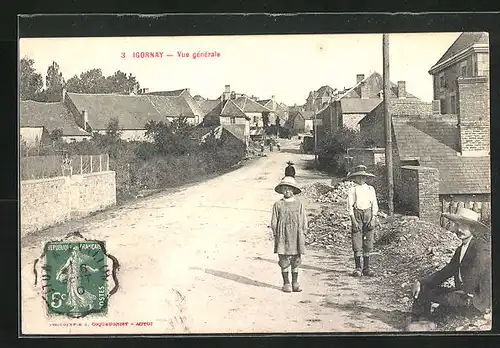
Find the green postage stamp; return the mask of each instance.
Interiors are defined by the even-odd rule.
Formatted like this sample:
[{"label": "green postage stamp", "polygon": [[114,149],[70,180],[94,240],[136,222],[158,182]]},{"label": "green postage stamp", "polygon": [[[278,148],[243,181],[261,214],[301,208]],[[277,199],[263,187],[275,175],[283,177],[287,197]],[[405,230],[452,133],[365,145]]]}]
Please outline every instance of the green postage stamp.
[{"label": "green postage stamp", "polygon": [[[117,263],[114,257],[106,253],[105,242],[80,238],[76,240],[70,240],[50,241],[45,244],[42,257],[37,260],[41,262],[42,297],[45,303],[48,315],[64,315],[72,317],[82,317],[92,313],[107,313],[109,296],[116,292],[118,285],[116,278]],[[113,277],[114,286],[110,292],[109,277]],[[108,264],[111,258],[112,264],[111,270]]]}]

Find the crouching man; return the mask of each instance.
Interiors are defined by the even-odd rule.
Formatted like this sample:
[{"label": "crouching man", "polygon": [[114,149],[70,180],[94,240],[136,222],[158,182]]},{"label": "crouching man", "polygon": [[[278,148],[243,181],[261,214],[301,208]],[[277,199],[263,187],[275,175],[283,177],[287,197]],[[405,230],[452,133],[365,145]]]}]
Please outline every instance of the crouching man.
[{"label": "crouching man", "polygon": [[[484,313],[491,310],[491,297],[490,246],[482,234],[489,233],[488,227],[479,222],[479,214],[469,209],[459,208],[456,214],[441,214],[454,223],[454,232],[462,241],[451,260],[444,268],[414,283],[412,289],[414,301],[411,318],[412,322],[426,320],[431,312],[431,303],[437,303],[441,306],[475,314]],[[452,277],[455,281],[455,288],[442,287],[443,282]]]}]

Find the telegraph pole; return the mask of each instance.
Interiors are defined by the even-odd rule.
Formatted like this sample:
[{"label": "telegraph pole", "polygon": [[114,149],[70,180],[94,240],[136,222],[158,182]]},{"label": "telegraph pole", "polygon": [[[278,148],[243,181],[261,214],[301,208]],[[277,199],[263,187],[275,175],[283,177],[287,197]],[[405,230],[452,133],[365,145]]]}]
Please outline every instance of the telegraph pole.
[{"label": "telegraph pole", "polygon": [[389,214],[391,217],[394,213],[394,194],[393,171],[392,144],[392,119],[389,111],[390,95],[389,61],[389,39],[388,34],[383,34],[383,82],[384,88],[383,96],[385,124],[385,136],[386,140],[385,153],[385,160],[387,172],[388,204]]},{"label": "telegraph pole", "polygon": [[316,165],[318,162],[318,153],[317,155],[318,149],[318,143],[317,124],[317,111],[315,101],[316,100],[314,96],[315,91],[313,91],[313,100],[314,120],[314,137],[315,145],[314,143],[315,161]]}]

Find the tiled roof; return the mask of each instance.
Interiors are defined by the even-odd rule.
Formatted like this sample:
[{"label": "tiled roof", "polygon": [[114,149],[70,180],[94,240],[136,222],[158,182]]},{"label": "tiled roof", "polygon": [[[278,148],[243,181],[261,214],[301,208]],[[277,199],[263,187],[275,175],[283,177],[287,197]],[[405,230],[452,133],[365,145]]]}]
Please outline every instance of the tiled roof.
[{"label": "tiled roof", "polygon": [[235,104],[233,100],[228,100],[222,109],[220,113],[221,116],[231,117],[244,118],[249,119],[249,117]]},{"label": "tiled roof", "polygon": [[[202,110],[204,115],[206,115],[210,113],[215,108],[219,106],[220,108],[221,100],[219,97],[218,99],[212,100],[206,100],[199,102],[199,104]],[[220,110],[219,109],[218,114],[220,114]]]},{"label": "tiled roof", "polygon": [[443,62],[452,57],[456,54],[466,49],[475,44],[489,44],[488,32],[465,32],[461,34],[438,61],[434,66],[438,65]]},{"label": "tiled roof", "polygon": [[20,127],[45,127],[50,132],[60,128],[65,136],[79,136],[91,135],[85,131],[77,125],[74,118],[63,104],[62,102],[50,103],[45,103],[33,101],[20,101]]},{"label": "tiled roof", "polygon": [[[378,97],[380,92],[383,91],[383,76],[376,71],[358,83],[353,87],[349,90],[344,93],[339,99],[350,98],[360,98],[357,87],[359,87],[361,83],[367,83],[369,86],[369,94],[366,98],[374,98]],[[390,89],[392,98],[398,97],[398,85],[390,81],[391,88]],[[406,98],[417,98],[407,91],[406,92]]]},{"label": "tiled roof", "polygon": [[195,117],[193,111],[189,105],[187,99],[181,96],[179,97],[174,97],[154,95],[146,95],[145,97],[148,99],[160,114],[161,116],[166,117],[177,117],[181,116],[186,117]]},{"label": "tiled roof", "polygon": [[230,133],[237,138],[243,142],[245,142],[245,125],[235,124],[226,124],[222,126]]},{"label": "tiled roof", "polygon": [[257,102],[245,96],[241,97],[239,97],[234,100],[235,104],[242,110],[246,113],[256,113],[267,112],[272,111]]},{"label": "tiled roof", "polygon": [[318,90],[314,91],[314,97],[316,98],[320,97],[333,95],[335,89],[327,85],[320,87]]},{"label": "tiled roof", "polygon": [[309,120],[313,119],[315,115],[313,111],[300,111],[300,115],[301,113],[302,115],[303,116],[305,120]]},{"label": "tiled roof", "polygon": [[185,88],[183,89],[168,91],[162,91],[150,92],[146,93],[146,95],[150,95],[169,96],[179,96],[184,92],[188,90],[189,89]]},{"label": "tiled roof", "polygon": [[[151,120],[158,121],[165,121],[166,114],[174,113],[173,117],[179,115],[173,106],[169,102],[165,101],[168,105],[160,105],[159,98],[168,98],[159,96],[143,95],[136,96],[124,95],[102,94],[85,94],[67,93],[68,98],[75,106],[80,113],[85,109],[88,113],[89,125],[94,129],[105,129],[109,123],[113,118],[117,119],[122,129],[144,129],[145,124]],[[158,105],[152,104],[157,101]]]},{"label": "tiled roof", "polygon": [[342,114],[367,114],[377,107],[383,100],[379,98],[365,98],[367,99],[359,98],[342,98],[341,100]]},{"label": "tiled roof", "polygon": [[401,118],[393,118],[393,127],[397,149],[401,160],[418,158],[420,166],[438,168],[440,177],[440,194],[478,194],[491,192],[490,156],[479,157],[463,157],[457,154],[458,140],[458,130],[450,121],[430,120],[419,120],[415,121]]}]

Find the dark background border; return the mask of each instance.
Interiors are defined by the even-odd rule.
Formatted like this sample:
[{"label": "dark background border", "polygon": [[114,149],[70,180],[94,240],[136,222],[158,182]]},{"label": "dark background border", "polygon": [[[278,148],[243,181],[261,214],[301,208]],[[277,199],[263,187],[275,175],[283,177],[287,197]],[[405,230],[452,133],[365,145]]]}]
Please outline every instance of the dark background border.
[{"label": "dark background border", "polygon": [[[172,15],[143,17],[135,15],[59,15],[23,17],[19,19],[21,37],[101,36],[186,35],[284,34],[368,33],[397,32],[490,31],[491,135],[499,134],[500,123],[495,117],[499,112],[498,98],[500,35],[500,14],[464,13],[396,14],[369,13],[359,14],[323,14],[278,15],[261,14],[255,15]],[[2,78],[4,105],[1,121],[3,133],[0,141],[3,146],[2,187],[0,198],[3,210],[0,215],[5,228],[2,234],[1,255],[10,258],[2,263],[3,267],[9,274],[3,280],[6,291],[2,291],[5,312],[0,315],[2,334],[8,331],[12,340],[17,336],[17,308],[18,288],[17,270],[14,266],[18,261],[17,239],[18,195],[17,168],[17,91],[15,87],[17,79],[17,32],[9,26],[17,21],[10,16],[3,24],[8,26],[8,31],[0,30],[0,39],[8,35],[7,42],[1,42],[0,59],[5,71]],[[262,346],[266,345],[281,346],[288,345],[293,341],[309,341],[314,344],[369,343],[355,334],[343,334],[350,337],[324,337],[298,338],[294,337],[250,338],[239,337],[202,339],[198,338],[170,339],[158,343],[170,345],[174,343],[222,346],[246,345],[252,343]],[[470,346],[472,339],[461,334],[456,337],[448,337],[438,342],[435,337],[403,337],[394,335],[370,339],[370,345],[377,342],[389,347],[394,346],[417,345],[421,347],[435,346]],[[499,268],[500,248],[500,238],[493,233],[493,278],[494,294],[500,294]],[[492,173],[498,172],[498,141],[492,135]],[[61,10],[44,3],[36,8],[18,12],[23,13],[47,12]],[[486,337],[476,337],[473,344],[478,347],[499,346]],[[138,346],[137,340],[119,340],[119,346]],[[64,344],[78,345],[91,343],[84,339],[74,339]],[[497,198],[492,196],[492,211],[498,211]],[[495,317],[493,323],[495,332],[500,332],[499,320]],[[497,177],[492,174],[492,193],[497,185]],[[16,342],[15,346],[23,345],[33,340],[24,339]],[[500,307],[494,302],[493,313],[500,313]],[[101,346],[105,342],[93,340],[92,346]],[[10,300],[6,295],[9,290],[13,295]],[[241,5],[242,1],[235,1],[234,5]],[[267,11],[269,6],[264,6],[261,11]],[[493,222],[494,229],[497,221],[495,215]],[[2,348],[14,345],[1,344]],[[421,5],[431,1],[420,1]],[[33,342],[38,346],[40,339]]]}]

